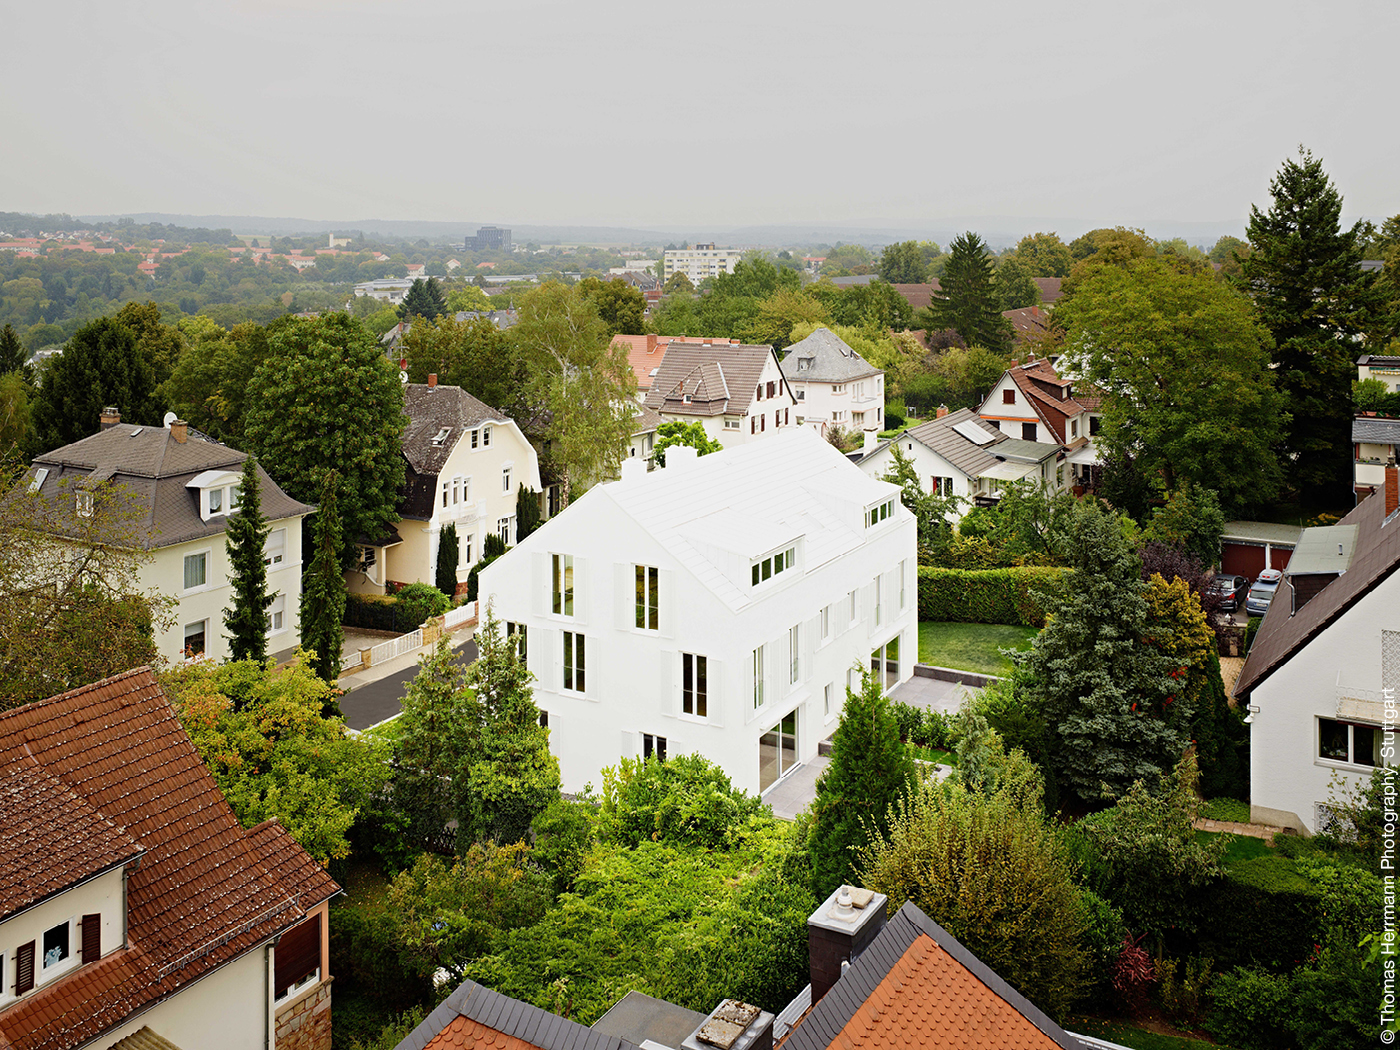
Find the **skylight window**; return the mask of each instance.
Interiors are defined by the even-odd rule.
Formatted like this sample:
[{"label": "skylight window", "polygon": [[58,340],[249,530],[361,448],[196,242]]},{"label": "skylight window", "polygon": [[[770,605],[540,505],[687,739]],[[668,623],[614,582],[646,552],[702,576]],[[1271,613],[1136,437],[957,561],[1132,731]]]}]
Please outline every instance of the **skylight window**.
[{"label": "skylight window", "polygon": [[432,444],[439,447],[443,445],[451,432],[451,427],[444,427],[440,429],[432,440]]}]

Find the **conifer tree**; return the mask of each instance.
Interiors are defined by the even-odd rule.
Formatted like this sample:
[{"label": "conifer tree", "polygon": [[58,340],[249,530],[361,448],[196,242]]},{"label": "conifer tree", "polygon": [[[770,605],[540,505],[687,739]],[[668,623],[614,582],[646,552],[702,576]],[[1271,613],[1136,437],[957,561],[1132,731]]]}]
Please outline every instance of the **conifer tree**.
[{"label": "conifer tree", "polygon": [[339,676],[343,636],[343,619],[346,602],[345,582],[340,566],[341,527],[336,501],[338,478],[335,471],[327,471],[322,480],[320,506],[313,523],[313,556],[304,580],[300,611],[300,621],[303,646],[311,652],[317,673],[327,682],[335,683]]},{"label": "conifer tree", "polygon": [[447,311],[446,298],[437,279],[430,277],[426,281],[420,278],[414,280],[398,309],[399,317],[404,320],[420,317],[431,322]]},{"label": "conifer tree", "polygon": [[455,524],[449,524],[440,532],[435,574],[435,586],[450,599],[455,597],[457,580],[456,573],[459,556],[459,542]]},{"label": "conifer tree", "polygon": [[231,569],[230,573],[234,602],[224,613],[224,624],[229,631],[230,659],[263,662],[267,656],[267,610],[275,599],[267,590],[267,569],[264,559],[264,546],[270,529],[261,511],[260,490],[256,458],[250,454],[244,460],[238,513],[230,517],[226,531],[226,547]]},{"label": "conifer tree", "polygon": [[891,806],[908,796],[916,781],[915,765],[900,736],[893,710],[882,688],[881,675],[863,672],[860,693],[849,690],[833,740],[830,764],[817,781],[808,841],[812,868],[812,892],[820,901],[838,886],[851,881],[856,859],[855,851],[868,845],[874,833],[887,834]]},{"label": "conifer tree", "polygon": [[0,331],[0,376],[19,370],[25,362],[26,354],[19,338],[11,324],[6,323]]},{"label": "conifer tree", "polygon": [[523,485],[518,486],[516,510],[516,533],[517,543],[523,541],[539,526],[541,519],[539,503],[539,493]]},{"label": "conifer tree", "polygon": [[977,345],[1004,354],[1010,351],[1013,338],[1012,325],[1002,314],[1002,295],[997,284],[996,269],[985,244],[977,234],[968,232],[953,239],[950,246],[950,256],[939,279],[941,290],[934,294],[929,306],[915,321],[930,332],[954,329],[968,346]]}]

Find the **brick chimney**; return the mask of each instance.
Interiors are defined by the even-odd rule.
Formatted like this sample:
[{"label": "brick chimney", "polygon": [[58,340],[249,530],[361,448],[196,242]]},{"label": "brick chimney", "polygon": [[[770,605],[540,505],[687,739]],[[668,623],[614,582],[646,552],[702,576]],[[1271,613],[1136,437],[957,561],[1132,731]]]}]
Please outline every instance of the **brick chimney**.
[{"label": "brick chimney", "polygon": [[186,443],[188,439],[188,425],[186,421],[179,419],[171,421],[170,428],[171,435],[175,442],[182,444]]},{"label": "brick chimney", "polygon": [[655,352],[657,345],[657,335],[654,333],[648,333],[646,339],[646,351],[649,355]]},{"label": "brick chimney", "polygon": [[1385,468],[1385,514],[1387,518],[1400,508],[1400,473],[1397,469],[1395,457],[1392,451]]},{"label": "brick chimney", "polygon": [[120,413],[117,407],[111,406],[107,406],[102,409],[100,416],[100,430],[104,430],[109,429],[120,424],[121,420]]},{"label": "brick chimney", "polygon": [[438,381],[438,377],[436,373],[429,373],[427,384],[429,388],[436,388]]},{"label": "brick chimney", "polygon": [[809,918],[809,967],[811,987],[811,1002],[814,1006],[841,977],[844,964],[856,959],[874,939],[885,924],[887,896],[859,887],[841,886],[826,899]]},{"label": "brick chimney", "polygon": [[949,410],[945,403],[936,408],[936,418],[942,418],[948,414]]}]

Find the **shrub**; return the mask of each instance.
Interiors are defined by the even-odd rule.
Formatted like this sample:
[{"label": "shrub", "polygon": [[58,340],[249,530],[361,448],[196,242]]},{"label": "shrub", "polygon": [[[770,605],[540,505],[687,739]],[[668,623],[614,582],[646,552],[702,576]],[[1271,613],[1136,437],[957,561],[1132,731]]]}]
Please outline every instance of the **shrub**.
[{"label": "shrub", "polygon": [[1083,944],[1088,957],[1087,976],[1091,987],[1086,997],[1093,1001],[1105,1004],[1111,990],[1111,985],[1126,933],[1120,911],[1102,897],[1090,890],[1082,890],[1079,897],[1084,921]]},{"label": "shrub", "polygon": [[1158,998],[1163,1011],[1180,1027],[1193,1028],[1199,1025],[1206,1005],[1205,993],[1212,979],[1212,960],[1195,957],[1188,958],[1184,961],[1163,957],[1155,961],[1155,975],[1158,986]]},{"label": "shrub", "polygon": [[1209,994],[1212,1007],[1206,1026],[1210,1032],[1223,1042],[1243,1050],[1271,1050],[1288,1046],[1290,1042],[1287,1022],[1294,1005],[1289,978],[1248,969],[1238,969],[1218,975]]},{"label": "shrub", "polygon": [[430,584],[416,583],[399,589],[393,594],[384,596],[347,594],[343,625],[365,629],[406,633],[414,630],[431,617],[440,615],[450,607],[450,600],[439,590]]},{"label": "shrub", "polygon": [[726,773],[700,755],[676,756],[663,763],[653,759],[622,759],[616,767],[604,768],[600,816],[600,837],[619,844],[634,845],[644,841],[675,842],[718,848],[731,844],[748,820],[766,810],[761,801],[734,787]]},{"label": "shrub", "polygon": [[1262,617],[1254,616],[1249,616],[1245,637],[1245,645],[1244,652],[1247,654],[1252,645],[1258,630],[1262,622]]},{"label": "shrub", "polygon": [[906,420],[903,414],[893,411],[889,405],[887,405],[884,414],[884,431],[895,431],[904,427]]},{"label": "shrub", "polygon": [[400,612],[400,623],[407,624],[404,630],[412,631],[432,617],[442,615],[450,606],[450,602],[446,595],[436,587],[425,583],[414,583],[399,591],[395,596]]},{"label": "shrub", "polygon": [[1203,818],[1225,822],[1248,823],[1250,816],[1250,803],[1232,798],[1213,798],[1199,806],[1198,815]]},{"label": "shrub", "polygon": [[496,533],[488,533],[483,540],[482,549],[482,560],[492,559],[506,553],[507,547],[505,541]]},{"label": "shrub", "polygon": [[1312,952],[1321,919],[1322,895],[1317,886],[1300,872],[1295,862],[1282,857],[1273,856],[1233,862],[1225,866],[1224,877],[1206,896],[1200,950],[1216,959],[1221,968],[1258,965],[1279,973],[1301,964]]},{"label": "shrub", "polygon": [[[467,583],[467,591],[465,600],[468,602],[477,601],[479,596],[479,573],[498,558],[500,554],[483,555],[469,572]],[[488,540],[492,537],[488,536]]]},{"label": "shrub", "polygon": [[1048,567],[1023,567],[980,570],[966,570],[919,566],[918,612],[920,621],[1005,624],[1044,627],[1047,608],[1052,607],[1065,586],[1066,570]]},{"label": "shrub", "polygon": [[891,706],[901,739],[917,746],[938,749],[946,749],[949,743],[950,723],[948,716],[941,712],[922,708],[900,701],[891,701]]},{"label": "shrub", "polygon": [[345,626],[370,630],[399,631],[399,611],[397,603],[390,596],[361,595],[352,593],[346,595],[346,603],[343,621]]},{"label": "shrub", "polygon": [[553,879],[555,893],[563,893],[572,889],[575,881],[583,869],[585,859],[594,842],[595,811],[589,803],[570,801],[561,798],[555,800],[535,817],[532,823],[534,841],[533,858]]}]

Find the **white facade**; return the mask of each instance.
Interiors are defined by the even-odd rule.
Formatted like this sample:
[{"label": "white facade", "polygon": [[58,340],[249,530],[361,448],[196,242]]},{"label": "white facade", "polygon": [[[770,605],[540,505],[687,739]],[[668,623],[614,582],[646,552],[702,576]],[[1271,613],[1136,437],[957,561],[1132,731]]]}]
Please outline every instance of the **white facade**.
[{"label": "white facade", "polygon": [[721,273],[733,273],[735,267],[742,258],[742,250],[727,248],[721,249],[711,244],[697,244],[693,249],[667,250],[664,254],[664,272],[666,280],[676,273],[683,273],[696,286],[703,280],[717,276]]},{"label": "white facade", "polygon": [[972,505],[974,496],[985,494],[987,484],[980,479],[971,477],[942,456],[919,441],[910,437],[905,433],[860,462],[859,468],[872,478],[881,479],[894,468],[893,446],[897,444],[906,457],[910,459],[923,489],[931,494],[959,496],[964,502],[946,515],[949,525],[955,525]]},{"label": "white facade", "polygon": [[[1392,574],[1362,597],[1250,692],[1251,716],[1251,820],[1316,833],[1321,809],[1332,799],[1332,779],[1337,776],[1346,790],[1352,791],[1368,780],[1378,762],[1383,712],[1382,688],[1400,686],[1400,575]],[[1273,604],[1269,616],[1288,616],[1287,601]],[[1347,741],[1348,757],[1336,757],[1336,744],[1343,735]]]},{"label": "white facade", "polygon": [[821,430],[834,426],[850,429],[879,431],[884,429],[884,373],[842,383],[812,382],[804,381],[799,370],[788,378],[798,400],[798,410],[804,423]]},{"label": "white facade", "polygon": [[670,466],[648,473],[630,462],[621,481],[597,487],[481,573],[481,594],[512,632],[524,627],[528,666],[536,677],[535,699],[548,721],[566,792],[600,784],[599,771],[626,755],[699,753],[722,766],[738,788],[758,793],[817,752],[818,742],[834,732],[850,676],[882,659],[889,686],[910,677],[917,653],[915,524],[892,485],[867,478],[827,443],[806,429],[792,428],[777,438],[697,458],[689,448],[668,457]]},{"label": "white facade", "polygon": [[[699,415],[667,410],[676,403],[670,402],[656,409],[663,421],[700,422],[709,438],[718,442],[725,448],[731,448],[774,436],[784,429],[797,425],[800,411],[775,354],[770,351],[760,374],[755,394],[746,407],[719,415]],[[747,392],[735,392],[730,406],[742,405]]]}]

